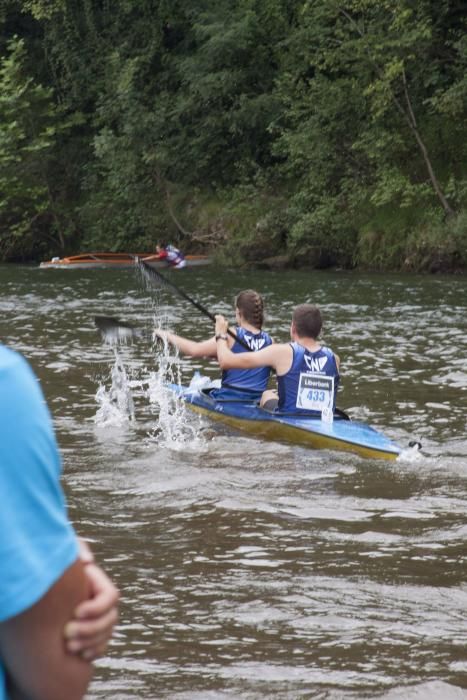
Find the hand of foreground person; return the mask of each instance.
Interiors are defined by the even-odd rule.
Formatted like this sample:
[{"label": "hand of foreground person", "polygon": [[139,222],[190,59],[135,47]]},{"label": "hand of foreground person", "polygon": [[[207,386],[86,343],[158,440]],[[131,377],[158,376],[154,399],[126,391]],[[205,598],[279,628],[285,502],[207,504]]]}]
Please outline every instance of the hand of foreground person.
[{"label": "hand of foreground person", "polygon": [[118,604],[119,594],[118,590],[106,574],[95,562],[90,548],[84,541],[80,539],[80,557],[84,565],[84,569],[90,591],[90,597],[78,605],[75,610],[73,619],[66,624],[64,633],[67,652],[79,655],[87,661],[91,661],[105,653],[118,617]]}]

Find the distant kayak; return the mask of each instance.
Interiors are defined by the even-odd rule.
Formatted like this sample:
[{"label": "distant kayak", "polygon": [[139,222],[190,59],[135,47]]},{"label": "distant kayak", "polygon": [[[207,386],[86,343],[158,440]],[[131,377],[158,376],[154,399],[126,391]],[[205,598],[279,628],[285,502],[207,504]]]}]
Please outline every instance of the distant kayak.
[{"label": "distant kayak", "polygon": [[362,457],[395,460],[403,449],[380,432],[365,424],[351,420],[337,413],[330,424],[319,417],[312,417],[301,414],[283,414],[262,409],[255,400],[248,398],[239,400],[238,393],[234,393],[231,398],[216,399],[215,394],[211,395],[212,389],[192,389],[170,384],[169,388],[185,402],[188,408],[211,419],[255,436],[271,440],[282,441],[317,449],[329,449],[356,453]]},{"label": "distant kayak", "polygon": [[[138,258],[143,260],[152,267],[164,269],[170,269],[171,267],[164,259],[160,259],[157,254],[147,253],[115,253],[98,252],[60,258],[55,257],[48,261],[40,262],[40,268],[47,269],[69,269],[122,268],[133,267]],[[211,263],[209,256],[201,255],[186,255],[185,257],[188,267],[207,265]]]}]

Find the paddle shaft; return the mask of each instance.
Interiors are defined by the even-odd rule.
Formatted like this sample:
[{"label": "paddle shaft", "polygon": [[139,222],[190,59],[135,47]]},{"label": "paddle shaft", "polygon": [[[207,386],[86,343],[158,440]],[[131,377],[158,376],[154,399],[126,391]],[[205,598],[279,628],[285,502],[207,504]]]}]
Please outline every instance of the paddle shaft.
[{"label": "paddle shaft", "polygon": [[[197,301],[190,296],[183,290],[165,277],[157,270],[140,258],[137,258],[137,263],[146,275],[146,276],[151,282],[155,276],[158,280],[163,284],[174,290],[179,295],[190,303],[213,322],[215,323],[216,320],[215,315]],[[251,349],[247,343],[237,336],[234,332],[227,328],[228,335],[241,344],[246,350],[251,351]]]}]

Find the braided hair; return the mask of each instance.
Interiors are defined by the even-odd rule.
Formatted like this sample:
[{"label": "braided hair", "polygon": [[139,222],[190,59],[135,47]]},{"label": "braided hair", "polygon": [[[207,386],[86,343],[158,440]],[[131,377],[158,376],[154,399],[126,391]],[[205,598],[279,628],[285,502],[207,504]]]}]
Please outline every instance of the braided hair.
[{"label": "braided hair", "polygon": [[261,329],[264,321],[264,304],[262,296],[254,290],[249,289],[241,292],[235,297],[235,306],[242,314],[245,320],[256,328]]}]

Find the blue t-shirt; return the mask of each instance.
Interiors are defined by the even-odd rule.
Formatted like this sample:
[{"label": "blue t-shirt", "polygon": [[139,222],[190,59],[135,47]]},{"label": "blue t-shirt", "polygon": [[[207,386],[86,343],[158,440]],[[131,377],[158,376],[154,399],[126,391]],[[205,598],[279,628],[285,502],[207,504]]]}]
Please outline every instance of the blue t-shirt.
[{"label": "blue t-shirt", "polygon": [[[37,379],[27,363],[19,354],[0,345],[0,492],[2,499],[0,510],[0,623],[23,612],[37,602],[78,557],[78,546],[75,533],[67,517],[64,497],[60,484],[61,464],[49,413]],[[0,658],[0,700],[6,700],[4,672]]]}]

